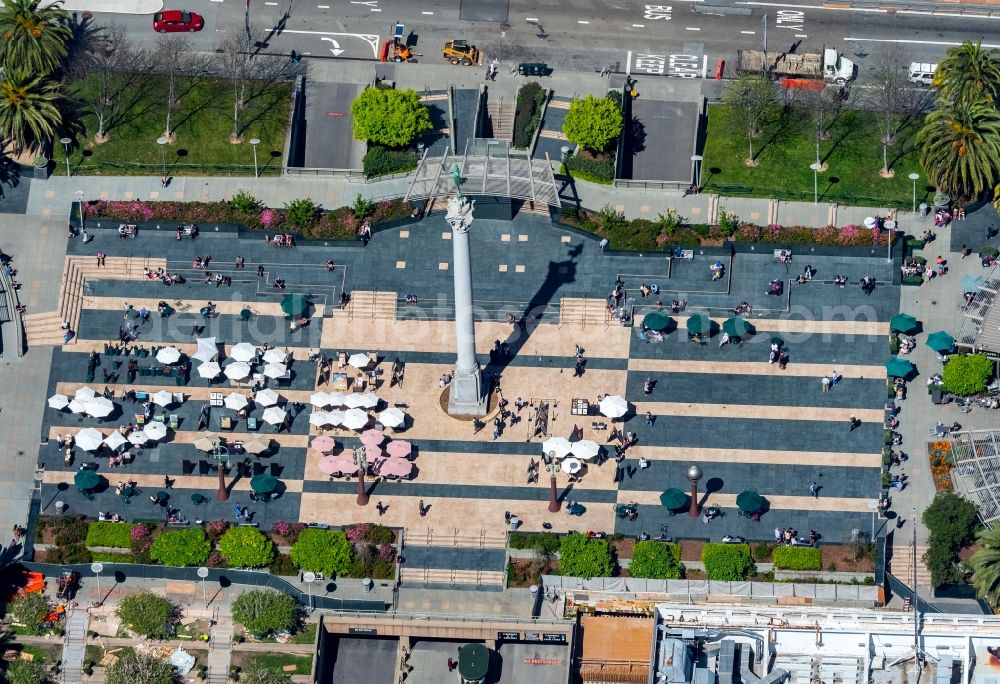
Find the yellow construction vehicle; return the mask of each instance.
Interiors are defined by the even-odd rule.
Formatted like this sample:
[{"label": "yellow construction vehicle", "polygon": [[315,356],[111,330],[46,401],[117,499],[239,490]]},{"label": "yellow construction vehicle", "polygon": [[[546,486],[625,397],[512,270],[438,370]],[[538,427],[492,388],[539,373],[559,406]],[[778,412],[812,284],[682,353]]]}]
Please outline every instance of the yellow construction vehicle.
[{"label": "yellow construction vehicle", "polygon": [[443,50],[443,57],[455,65],[462,64],[460,65],[470,66],[479,62],[480,54],[476,47],[470,44],[465,40],[450,40],[445,43]]}]

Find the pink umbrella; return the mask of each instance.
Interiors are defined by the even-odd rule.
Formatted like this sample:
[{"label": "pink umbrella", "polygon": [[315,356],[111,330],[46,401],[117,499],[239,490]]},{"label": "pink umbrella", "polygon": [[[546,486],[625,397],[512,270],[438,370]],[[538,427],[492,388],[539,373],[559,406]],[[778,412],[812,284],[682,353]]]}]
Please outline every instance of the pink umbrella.
[{"label": "pink umbrella", "polygon": [[331,456],[327,456],[320,460],[318,466],[320,471],[327,474],[348,474],[357,472],[357,466],[352,460],[348,460],[340,457]]},{"label": "pink umbrella", "polygon": [[378,446],[386,439],[382,431],[374,429],[370,429],[363,432],[360,438],[362,443],[367,446]]},{"label": "pink umbrella", "polygon": [[368,444],[364,446],[366,461],[371,462],[384,458],[383,450],[377,446]]},{"label": "pink umbrella", "polygon": [[403,440],[394,440],[389,443],[385,449],[389,456],[399,458],[406,458],[412,453],[412,446],[410,442]]},{"label": "pink umbrella", "polygon": [[315,438],[312,442],[312,448],[325,453],[333,450],[336,445],[334,439],[330,436],[324,435]]},{"label": "pink umbrella", "polygon": [[405,459],[389,458],[384,461],[380,466],[379,473],[384,476],[401,477],[409,477],[413,470],[413,463]]}]

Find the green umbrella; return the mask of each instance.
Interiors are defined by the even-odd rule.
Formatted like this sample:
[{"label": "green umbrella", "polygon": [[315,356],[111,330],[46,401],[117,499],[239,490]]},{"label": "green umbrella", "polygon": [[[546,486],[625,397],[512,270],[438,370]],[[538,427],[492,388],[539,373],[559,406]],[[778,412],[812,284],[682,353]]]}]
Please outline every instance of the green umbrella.
[{"label": "green umbrella", "polygon": [[905,378],[915,372],[915,368],[911,362],[907,360],[898,358],[893,358],[885,364],[886,369],[889,376]]},{"label": "green umbrella", "polygon": [[711,320],[702,314],[696,314],[689,317],[686,324],[687,330],[691,335],[706,335],[710,333],[711,329]]},{"label": "green umbrella", "polygon": [[77,472],[74,477],[74,482],[77,488],[82,491],[88,491],[94,489],[99,485],[101,477],[95,470],[85,469]]},{"label": "green umbrella", "polygon": [[683,507],[687,504],[688,496],[685,492],[677,488],[669,488],[662,493],[659,498],[661,503],[669,512]]},{"label": "green umbrella", "polygon": [[740,493],[736,498],[736,502],[739,509],[746,513],[754,513],[762,511],[765,507],[767,503],[765,499],[754,490],[747,490]]},{"label": "green umbrella", "polygon": [[744,319],[738,316],[734,316],[724,321],[722,328],[723,332],[733,338],[741,338],[748,337],[753,331],[753,326]]},{"label": "green umbrella", "polygon": [[280,306],[287,317],[297,317],[303,315],[306,311],[308,304],[308,299],[306,295],[300,294],[288,294],[283,296]]},{"label": "green umbrella", "polygon": [[918,326],[917,321],[914,317],[908,314],[901,313],[893,316],[890,320],[890,327],[891,331],[908,334],[916,330]]},{"label": "green umbrella", "polygon": [[269,493],[275,491],[278,485],[278,480],[274,477],[268,474],[261,474],[253,477],[250,483],[252,490],[257,493]]},{"label": "green umbrella", "polygon": [[667,329],[673,321],[669,316],[660,312],[652,312],[645,315],[642,322],[642,325],[651,330],[661,332]]},{"label": "green umbrella", "polygon": [[951,335],[943,331],[937,331],[929,335],[926,341],[926,345],[940,354],[949,353],[954,349],[955,340]]}]

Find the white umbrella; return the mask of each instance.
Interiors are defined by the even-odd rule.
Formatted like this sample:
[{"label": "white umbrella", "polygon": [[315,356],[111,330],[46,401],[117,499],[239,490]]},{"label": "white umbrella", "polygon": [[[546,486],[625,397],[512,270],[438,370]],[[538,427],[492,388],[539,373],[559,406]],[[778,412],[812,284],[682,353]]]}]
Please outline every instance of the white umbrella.
[{"label": "white umbrella", "polygon": [[120,446],[130,443],[118,430],[114,430],[108,437],[104,439],[104,444],[113,450],[117,450]]},{"label": "white umbrella", "polygon": [[601,447],[595,442],[590,440],[581,440],[572,443],[572,454],[576,457],[588,461],[598,456]]},{"label": "white umbrella", "polygon": [[197,338],[197,349],[195,354],[191,357],[204,363],[215,361],[218,357],[218,348],[215,336],[208,338]]},{"label": "white umbrella", "polygon": [[357,408],[352,408],[344,413],[343,426],[352,430],[358,430],[369,424],[369,416],[363,411]]},{"label": "white umbrella", "polygon": [[87,404],[87,400],[83,400],[74,398],[74,399],[70,401],[68,405],[68,409],[73,413],[81,414],[86,412]]},{"label": "white umbrella", "polygon": [[621,396],[614,395],[605,397],[599,404],[600,413],[611,418],[620,418],[628,412],[629,408],[628,402]]},{"label": "white umbrella", "polygon": [[333,392],[328,394],[329,405],[334,406],[344,406],[346,399],[345,395],[341,392]]},{"label": "white umbrella", "polygon": [[251,370],[249,365],[244,362],[236,362],[228,365],[224,370],[226,377],[232,380],[241,380],[249,377]]},{"label": "white umbrella", "polygon": [[149,440],[148,436],[141,430],[133,430],[128,437],[128,441],[132,444],[136,446],[141,446],[147,443]]},{"label": "white umbrella", "polygon": [[543,453],[547,455],[554,453],[556,458],[562,458],[567,456],[571,453],[572,447],[571,443],[567,439],[560,437],[553,437],[544,441],[542,445]]},{"label": "white umbrella", "polygon": [[286,412],[282,407],[273,406],[268,408],[263,412],[262,419],[265,422],[272,425],[277,425],[283,423],[286,417]]},{"label": "white umbrella", "polygon": [[248,400],[245,395],[237,393],[232,393],[225,397],[224,402],[225,407],[229,409],[238,411],[248,406]]},{"label": "white umbrella", "polygon": [[388,428],[396,428],[405,424],[406,418],[406,414],[398,408],[392,407],[381,412],[378,416],[378,421]]},{"label": "white umbrella", "polygon": [[96,397],[87,401],[85,405],[85,412],[91,416],[101,418],[106,417],[112,413],[115,409],[114,403],[104,397]]},{"label": "white umbrella", "polygon": [[235,345],[230,349],[229,357],[234,359],[239,362],[248,362],[256,357],[257,349],[249,343],[244,342]]},{"label": "white umbrella", "polygon": [[248,453],[257,455],[262,453],[270,448],[270,440],[263,440],[259,437],[255,437],[251,440],[243,445],[243,449]]},{"label": "white umbrella", "polygon": [[282,377],[287,373],[287,368],[281,364],[272,364],[274,363],[265,365],[263,373],[267,378],[276,379]]},{"label": "white umbrella", "polygon": [[330,398],[326,392],[318,391],[310,395],[310,404],[319,408],[325,407],[331,405]]},{"label": "white umbrella", "polygon": [[327,426],[336,424],[331,418],[328,412],[322,411],[315,411],[310,414],[309,420],[309,424],[319,427]]},{"label": "white umbrella", "polygon": [[344,405],[350,408],[371,408],[377,405],[380,400],[378,396],[369,392],[361,394],[351,394],[345,397]]},{"label": "white umbrella", "polygon": [[163,422],[154,421],[144,425],[143,432],[149,440],[158,441],[166,437],[167,433],[167,427]]},{"label": "white umbrella", "polygon": [[562,463],[561,468],[565,473],[574,474],[578,472],[582,469],[582,462],[574,458],[566,458]]},{"label": "white umbrella", "polygon": [[54,409],[61,410],[69,405],[70,401],[66,395],[60,394],[55,394],[48,399],[48,406]]},{"label": "white umbrella", "polygon": [[254,398],[256,403],[262,406],[267,407],[277,404],[280,398],[277,392],[269,388],[265,388],[257,392]]},{"label": "white umbrella", "polygon": [[152,402],[157,405],[162,407],[166,407],[172,404],[174,400],[172,393],[162,390],[161,390],[152,395]]},{"label": "white umbrella", "polygon": [[367,354],[361,353],[355,353],[350,356],[348,360],[348,364],[353,367],[359,369],[363,369],[367,368],[370,362]]},{"label": "white umbrella", "polygon": [[218,363],[214,361],[209,361],[201,364],[197,369],[199,376],[206,379],[212,379],[221,374],[222,370]]},{"label": "white umbrella", "polygon": [[155,358],[159,363],[168,364],[172,364],[176,363],[180,360],[181,354],[179,350],[174,347],[164,347],[158,351]]},{"label": "white umbrella", "polygon": [[101,432],[93,428],[85,428],[76,434],[75,441],[76,446],[86,451],[93,451],[98,449],[101,445],[104,439]]},{"label": "white umbrella", "polygon": [[193,446],[199,450],[209,452],[221,443],[220,438],[213,433],[207,432],[200,437],[193,441]]},{"label": "white umbrella", "polygon": [[273,363],[280,364],[285,364],[288,357],[287,351],[273,348],[266,351],[263,356],[264,362],[269,364]]},{"label": "white umbrella", "polygon": [[84,402],[95,397],[97,393],[93,389],[87,386],[82,386],[75,391],[74,398]]}]

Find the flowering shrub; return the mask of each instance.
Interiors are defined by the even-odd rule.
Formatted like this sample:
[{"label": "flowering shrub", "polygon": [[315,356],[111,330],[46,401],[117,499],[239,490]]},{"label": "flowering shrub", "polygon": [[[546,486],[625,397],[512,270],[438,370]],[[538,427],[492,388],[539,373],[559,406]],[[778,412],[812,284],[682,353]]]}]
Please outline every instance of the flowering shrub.
[{"label": "flowering shrub", "polygon": [[209,539],[213,544],[217,542],[229,527],[229,523],[223,520],[214,520],[207,523],[205,527],[206,533]]},{"label": "flowering shrub", "polygon": [[395,546],[388,544],[379,544],[377,547],[379,558],[388,562],[393,562],[396,557],[396,550]]},{"label": "flowering shrub", "polygon": [[133,525],[131,531],[131,536],[133,540],[140,540],[150,536],[151,529],[144,524],[138,523]]},{"label": "flowering shrub", "polygon": [[294,544],[303,530],[308,526],[303,523],[282,521],[276,521],[272,526],[272,532],[281,537],[290,545]]},{"label": "flowering shrub", "polygon": [[280,213],[274,209],[266,208],[260,213],[260,221],[263,228],[268,229],[272,228],[280,223],[282,217]]},{"label": "flowering shrub", "polygon": [[953,466],[952,461],[952,448],[950,442],[943,440],[933,442],[929,446],[929,458],[931,471],[936,491],[939,492],[948,492],[952,491],[951,471]]},{"label": "flowering shrub", "polygon": [[348,526],[345,530],[345,534],[351,543],[358,543],[364,541],[370,527],[370,523],[359,523]]},{"label": "flowering shrub", "polygon": [[152,219],[155,214],[152,208],[141,201],[101,201],[84,204],[84,216],[101,216],[123,220],[135,220],[148,221]]}]

